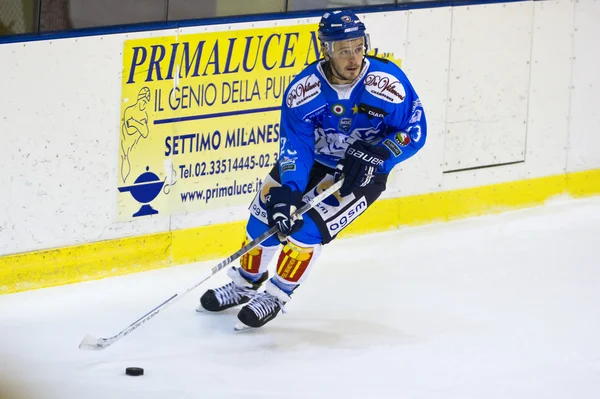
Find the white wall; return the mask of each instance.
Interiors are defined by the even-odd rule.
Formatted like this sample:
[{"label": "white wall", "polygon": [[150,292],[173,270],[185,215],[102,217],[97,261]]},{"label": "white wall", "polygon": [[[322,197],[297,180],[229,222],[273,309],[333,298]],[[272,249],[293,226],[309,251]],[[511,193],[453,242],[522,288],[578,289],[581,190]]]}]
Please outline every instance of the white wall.
[{"label": "white wall", "polygon": [[[385,196],[392,197],[442,191],[590,169],[600,168],[600,103],[596,92],[600,86],[600,2],[596,0],[557,0],[362,14],[373,43],[398,57],[425,104],[429,126],[428,142],[422,152],[396,170]],[[246,206],[169,217],[149,217],[125,223],[116,223],[118,144],[123,41],[127,39],[270,26],[273,21],[146,32],[0,45],[0,134],[3,144],[0,148],[0,253],[0,255],[246,219]],[[523,161],[510,165],[450,173],[443,171],[513,161]],[[316,23],[319,18],[276,21],[281,25]]]},{"label": "white wall", "polygon": [[575,28],[573,32],[571,91],[570,115],[567,170],[572,171],[579,171],[600,167],[600,99],[598,90],[600,90],[600,0],[580,0],[576,2],[574,20]]}]

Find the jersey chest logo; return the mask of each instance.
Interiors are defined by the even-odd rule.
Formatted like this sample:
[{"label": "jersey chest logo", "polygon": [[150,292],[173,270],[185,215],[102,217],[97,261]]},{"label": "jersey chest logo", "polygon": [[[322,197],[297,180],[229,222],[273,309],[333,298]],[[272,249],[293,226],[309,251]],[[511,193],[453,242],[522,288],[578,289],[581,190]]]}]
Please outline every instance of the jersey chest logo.
[{"label": "jersey chest logo", "polygon": [[331,106],[331,112],[336,116],[342,116],[346,111],[344,105],[340,104],[335,104]]},{"label": "jersey chest logo", "polygon": [[289,108],[294,108],[307,103],[315,98],[321,91],[321,81],[313,74],[302,79],[289,89],[286,103]]},{"label": "jersey chest logo", "polygon": [[390,74],[380,71],[370,73],[366,76],[364,81],[366,90],[374,96],[392,103],[398,104],[404,101],[406,94],[404,87],[397,78]]},{"label": "jersey chest logo", "polygon": [[340,118],[338,125],[339,129],[345,133],[349,133],[352,123],[352,119],[350,118]]}]

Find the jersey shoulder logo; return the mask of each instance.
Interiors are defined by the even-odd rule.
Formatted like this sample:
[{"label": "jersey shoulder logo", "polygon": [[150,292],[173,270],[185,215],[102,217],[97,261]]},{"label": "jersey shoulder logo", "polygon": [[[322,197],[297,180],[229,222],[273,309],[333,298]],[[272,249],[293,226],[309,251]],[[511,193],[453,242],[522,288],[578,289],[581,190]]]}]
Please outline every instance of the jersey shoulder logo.
[{"label": "jersey shoulder logo", "polygon": [[321,81],[314,73],[304,78],[302,78],[291,87],[288,92],[286,103],[289,108],[295,108],[307,103],[316,98],[321,91]]},{"label": "jersey shoulder logo", "polygon": [[406,93],[403,85],[396,77],[388,73],[381,71],[376,71],[369,73],[365,78],[364,83],[367,91],[374,96],[392,103],[399,104],[403,102],[406,96]]}]

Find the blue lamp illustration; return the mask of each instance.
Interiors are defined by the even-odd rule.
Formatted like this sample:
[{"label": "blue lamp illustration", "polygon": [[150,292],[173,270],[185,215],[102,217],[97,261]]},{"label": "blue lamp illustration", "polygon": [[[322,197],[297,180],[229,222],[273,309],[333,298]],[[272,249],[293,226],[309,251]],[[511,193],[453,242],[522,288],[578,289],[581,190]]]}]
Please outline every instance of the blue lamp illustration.
[{"label": "blue lamp illustration", "polygon": [[155,174],[149,171],[149,167],[147,165],[146,171],[139,176],[131,186],[118,187],[119,192],[130,192],[135,200],[142,204],[141,208],[131,216],[136,217],[157,214],[160,213],[150,206],[150,202],[156,198],[160,192],[164,184],[164,181],[160,181],[159,177]]}]

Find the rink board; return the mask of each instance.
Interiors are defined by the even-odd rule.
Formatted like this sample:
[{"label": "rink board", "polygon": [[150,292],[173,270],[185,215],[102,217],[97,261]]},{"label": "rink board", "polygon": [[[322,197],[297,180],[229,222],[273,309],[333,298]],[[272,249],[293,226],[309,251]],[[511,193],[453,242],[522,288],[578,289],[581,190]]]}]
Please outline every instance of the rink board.
[{"label": "rink board", "polygon": [[[121,275],[176,265],[208,260],[225,258],[240,248],[244,235],[244,222],[235,222],[137,237],[0,257],[0,293],[9,293]],[[380,200],[340,235],[340,238],[395,229],[404,227],[495,213],[540,205],[555,196],[566,195],[581,197],[600,194],[600,169],[590,171],[438,193]]]}]

